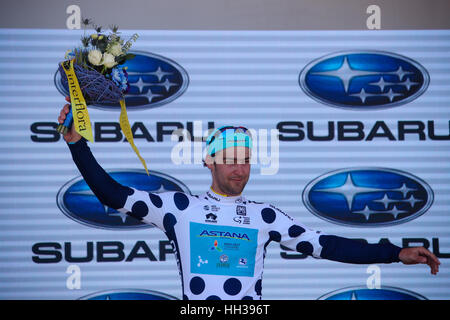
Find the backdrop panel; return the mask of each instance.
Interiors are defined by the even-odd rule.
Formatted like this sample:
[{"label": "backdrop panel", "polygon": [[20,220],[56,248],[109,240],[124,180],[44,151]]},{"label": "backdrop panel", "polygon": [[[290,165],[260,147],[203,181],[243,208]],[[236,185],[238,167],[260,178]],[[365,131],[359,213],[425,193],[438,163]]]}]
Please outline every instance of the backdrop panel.
[{"label": "backdrop panel", "polygon": [[[126,38],[136,32],[141,36],[133,47],[141,62],[129,66],[132,95],[127,97],[130,121],[138,148],[153,172],[152,179],[164,187],[169,183],[193,194],[202,194],[210,185],[210,172],[191,156],[190,163],[176,164],[171,154],[179,142],[170,140],[172,131],[178,128],[188,129],[198,138],[204,136],[208,128],[229,124],[246,126],[255,130],[260,143],[245,194],[250,200],[270,202],[312,228],[328,233],[373,242],[387,241],[400,246],[424,245],[438,255],[442,263],[439,275],[431,276],[426,266],[382,265],[351,265],[305,257],[272,244],[268,247],[263,282],[263,299],[315,299],[344,288],[348,298],[367,298],[376,293],[365,291],[375,278],[380,279],[380,298],[386,298],[393,293],[430,299],[449,299],[450,285],[450,218],[450,147],[450,31],[221,31],[164,31],[128,30],[121,33]],[[83,31],[36,29],[0,29],[0,299],[76,299],[92,295],[104,298],[128,290],[181,298],[181,284],[171,246],[161,231],[140,225],[96,203],[93,195],[84,187],[67,147],[55,130],[57,115],[65,102],[55,72],[67,49],[77,46]],[[107,108],[89,108],[96,141],[89,145],[101,165],[125,183],[134,183],[143,177],[141,164],[118,129],[119,110],[112,106]],[[277,129],[277,140],[269,139],[268,162],[262,162],[264,132]],[[279,145],[279,160],[274,154]]]}]

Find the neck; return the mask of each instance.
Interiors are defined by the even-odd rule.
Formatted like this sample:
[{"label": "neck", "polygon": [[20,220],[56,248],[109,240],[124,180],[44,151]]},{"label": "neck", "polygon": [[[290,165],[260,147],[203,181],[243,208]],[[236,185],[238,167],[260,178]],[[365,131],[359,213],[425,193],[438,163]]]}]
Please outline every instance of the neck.
[{"label": "neck", "polygon": [[217,191],[211,186],[210,188],[210,192],[211,190],[214,194],[224,197],[238,197],[242,194],[241,193],[236,195],[232,195]]},{"label": "neck", "polygon": [[205,193],[205,197],[212,201],[223,203],[232,203],[232,204],[245,202],[245,200],[241,195],[241,194],[234,196],[219,193],[212,188]]}]

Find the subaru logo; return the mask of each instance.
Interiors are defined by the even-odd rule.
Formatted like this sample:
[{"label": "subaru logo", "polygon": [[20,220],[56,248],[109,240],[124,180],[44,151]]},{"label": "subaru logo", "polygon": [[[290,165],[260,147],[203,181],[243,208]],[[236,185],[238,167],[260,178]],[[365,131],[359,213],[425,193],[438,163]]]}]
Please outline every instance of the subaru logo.
[{"label": "subaru logo", "polygon": [[414,292],[399,288],[391,287],[387,286],[383,286],[379,289],[369,289],[366,287],[360,287],[350,287],[337,290],[327,294],[320,297],[319,300],[428,300],[423,296]]},{"label": "subaru logo", "polygon": [[[66,183],[59,191],[57,195],[57,204],[61,211],[68,217],[82,224],[92,227],[107,229],[127,229],[148,228],[152,226],[145,223],[126,214],[106,206],[100,202],[91,190],[83,178],[80,176]],[[181,182],[172,177],[162,173],[154,171],[149,171],[149,177],[144,170],[122,170],[109,172],[110,176],[120,184],[140,190],[156,193],[167,191],[179,191],[190,194],[189,189]]]},{"label": "subaru logo", "polygon": [[349,108],[353,110],[370,110],[393,107],[408,103],[420,96],[427,89],[429,82],[429,76],[425,68],[415,61],[406,57],[392,53],[377,51],[366,51],[360,52],[351,51],[331,54],[309,63],[301,72],[299,78],[300,86],[307,95],[320,102],[335,107]]},{"label": "subaru logo", "polygon": [[416,218],[425,213],[430,207],[433,201],[433,192],[426,182],[408,173],[393,169],[379,168],[372,168],[353,168],[334,171],[321,176],[310,182],[303,191],[303,201],[307,209],[319,217],[333,223],[351,226],[372,227],[385,226],[403,223]]},{"label": "subaru logo", "polygon": [[152,290],[134,289],[123,289],[119,290],[110,290],[97,292],[80,298],[79,300],[179,300],[175,297],[167,294]]},{"label": "subaru logo", "polygon": [[[189,80],[187,72],[177,63],[167,58],[151,53],[139,51],[129,51],[136,56],[132,59],[127,61],[123,66],[127,68],[128,78],[130,86],[128,93],[124,95],[126,104],[128,110],[135,110],[145,108],[155,108],[173,101],[184,93],[188,86]],[[65,96],[69,96],[68,89],[62,83],[60,74],[57,70],[54,77],[55,85],[59,92]],[[120,109],[120,104],[106,104],[97,104],[93,106],[105,109]]]}]

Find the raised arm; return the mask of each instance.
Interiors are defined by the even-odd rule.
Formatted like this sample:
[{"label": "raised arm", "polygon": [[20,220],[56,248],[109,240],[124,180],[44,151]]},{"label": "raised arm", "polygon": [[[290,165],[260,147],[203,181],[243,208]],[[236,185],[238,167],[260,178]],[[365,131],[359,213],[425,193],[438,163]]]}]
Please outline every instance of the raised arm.
[{"label": "raised arm", "polygon": [[[110,177],[98,163],[92,154],[85,140],[75,131],[74,126],[72,126],[70,130],[64,135],[64,139],[68,144],[74,162],[88,185],[96,196],[103,204],[115,209],[123,208],[126,200],[129,195],[133,193],[133,190],[128,187],[123,186]],[[63,123],[69,110],[69,106],[67,103],[61,111],[58,119],[59,123]],[[65,100],[69,100],[67,96]]]},{"label": "raised arm", "polygon": [[[127,214],[135,218],[144,222],[152,224],[163,229],[162,216],[163,210],[160,197],[158,195],[138,190],[122,185],[113,179],[99,164],[91,152],[86,142],[75,130],[73,125],[70,130],[64,135],[64,139],[68,144],[73,160],[87,184],[102,204]],[[61,111],[57,121],[63,123],[69,110],[69,106],[67,103]]]}]

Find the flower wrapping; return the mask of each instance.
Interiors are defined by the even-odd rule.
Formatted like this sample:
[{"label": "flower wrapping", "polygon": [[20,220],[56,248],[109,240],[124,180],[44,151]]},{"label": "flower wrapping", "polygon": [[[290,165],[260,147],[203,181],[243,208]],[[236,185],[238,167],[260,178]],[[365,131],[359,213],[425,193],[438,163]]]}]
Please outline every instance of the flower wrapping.
[{"label": "flower wrapping", "polygon": [[[134,143],[133,138],[126,111],[125,100],[123,96],[129,90],[128,75],[125,68],[121,66],[128,60],[134,58],[133,54],[127,53],[134,41],[139,37],[135,34],[126,42],[120,37],[117,26],[111,27],[112,33],[107,35],[102,33],[101,27],[95,26],[96,33],[89,36],[84,35],[81,39],[82,46],[67,51],[64,62],[60,63],[58,69],[61,76],[61,83],[70,95],[71,105],[71,111],[67,116],[65,122],[57,127],[57,131],[63,134],[67,132],[73,122],[78,133],[87,140],[93,141],[92,131],[87,105],[92,104],[119,103],[121,107],[120,124],[123,133],[143,165],[148,175],[147,166]],[[83,25],[93,24],[89,19],[83,19]],[[75,112],[77,117],[72,117]]]},{"label": "flower wrapping", "polygon": [[[107,78],[99,72],[94,69],[87,69],[75,63],[74,64],[74,69],[82,92],[87,104],[117,103],[124,98],[123,97],[124,88],[122,83],[119,84],[113,80]],[[59,69],[62,84],[67,91],[69,91],[67,77],[61,65],[59,65]],[[125,86],[129,84],[125,79]]]}]

